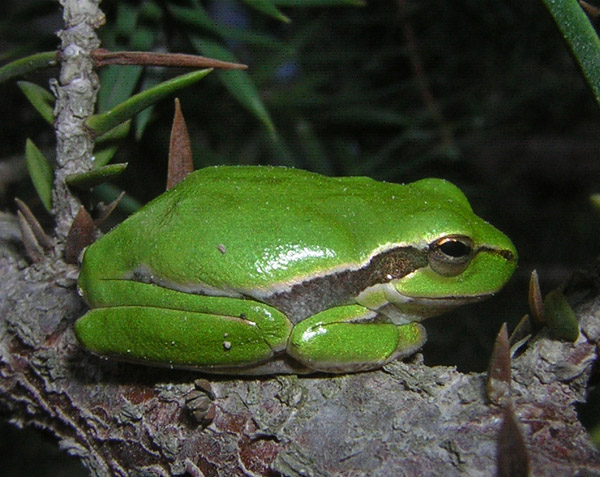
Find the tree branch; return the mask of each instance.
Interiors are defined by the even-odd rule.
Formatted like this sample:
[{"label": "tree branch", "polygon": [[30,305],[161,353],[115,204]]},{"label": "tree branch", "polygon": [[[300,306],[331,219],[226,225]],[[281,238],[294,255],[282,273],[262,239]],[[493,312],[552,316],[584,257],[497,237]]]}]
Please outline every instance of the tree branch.
[{"label": "tree branch", "polygon": [[[416,475],[494,474],[496,463],[496,446],[504,409],[487,403],[484,374],[464,375],[449,367],[428,367],[416,360],[411,363],[395,362],[380,371],[343,376],[283,377],[244,379],[209,377],[215,396],[215,420],[204,430],[194,419],[188,402],[198,374],[117,363],[91,356],[77,346],[72,330],[73,321],[85,310],[67,270],[53,267],[20,269],[17,256],[5,253],[0,260],[0,272],[5,279],[3,288],[8,291],[0,305],[0,397],[19,424],[32,424],[53,431],[69,453],[79,456],[94,475],[181,475],[186,471],[206,475],[280,472],[285,475],[330,475],[335,473],[392,475],[401,470]],[[583,333],[576,344],[554,341],[541,333],[512,364],[512,401],[518,423],[524,435],[532,470],[537,475],[572,475],[580,471],[600,472],[600,457],[577,418],[575,405],[584,401],[587,383],[600,339],[600,313],[597,296],[577,307]]]},{"label": "tree branch", "polygon": [[56,97],[56,117],[55,126],[57,142],[57,168],[55,174],[53,197],[53,211],[55,216],[57,237],[62,241],[66,238],[71,224],[79,209],[80,203],[67,188],[65,180],[68,175],[88,171],[92,164],[94,141],[83,123],[94,111],[99,82],[90,53],[101,44],[94,30],[105,22],[104,15],[99,8],[99,0],[59,0],[64,7],[63,14],[65,29],[58,33],[61,42],[59,58],[61,64],[60,81],[52,80],[51,85]]}]

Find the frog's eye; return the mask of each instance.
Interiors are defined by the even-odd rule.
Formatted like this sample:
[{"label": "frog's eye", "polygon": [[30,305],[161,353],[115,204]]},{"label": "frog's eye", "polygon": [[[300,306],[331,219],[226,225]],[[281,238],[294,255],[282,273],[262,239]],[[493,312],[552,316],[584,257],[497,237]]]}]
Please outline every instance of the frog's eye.
[{"label": "frog's eye", "polygon": [[428,260],[431,269],[437,273],[444,276],[456,276],[463,272],[471,261],[473,249],[473,243],[471,239],[465,236],[457,235],[451,235],[439,239],[433,242],[429,245]]}]

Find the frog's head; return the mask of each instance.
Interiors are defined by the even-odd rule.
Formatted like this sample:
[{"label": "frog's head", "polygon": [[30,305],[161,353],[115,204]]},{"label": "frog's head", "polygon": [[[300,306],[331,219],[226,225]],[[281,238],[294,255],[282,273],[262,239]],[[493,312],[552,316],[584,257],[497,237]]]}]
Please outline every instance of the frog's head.
[{"label": "frog's head", "polygon": [[514,272],[517,262],[517,252],[509,238],[497,229],[474,214],[464,194],[449,182],[437,179],[426,179],[410,185],[415,188],[414,197],[420,188],[427,199],[422,201],[406,223],[406,229],[413,231],[414,235],[407,244],[415,257],[412,261],[416,266],[406,274],[389,282],[376,285],[365,290],[357,298],[358,302],[387,315],[397,323],[416,321],[442,313],[456,306],[486,298],[502,288]]}]

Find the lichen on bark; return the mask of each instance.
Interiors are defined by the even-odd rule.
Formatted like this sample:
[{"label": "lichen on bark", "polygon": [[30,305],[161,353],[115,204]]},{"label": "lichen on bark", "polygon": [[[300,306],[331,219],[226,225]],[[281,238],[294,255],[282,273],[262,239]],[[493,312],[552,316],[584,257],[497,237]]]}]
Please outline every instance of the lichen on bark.
[{"label": "lichen on bark", "polygon": [[65,28],[57,33],[61,41],[60,50],[60,78],[51,82],[52,89],[56,97],[55,114],[55,126],[57,143],[56,154],[57,165],[53,193],[53,210],[56,222],[56,232],[59,239],[65,239],[73,219],[79,208],[79,203],[66,186],[65,180],[68,175],[89,170],[93,161],[94,140],[85,126],[84,122],[94,111],[99,84],[99,80],[90,53],[101,45],[95,30],[105,22],[104,15],[99,7],[99,1],[91,0],[61,0]]}]

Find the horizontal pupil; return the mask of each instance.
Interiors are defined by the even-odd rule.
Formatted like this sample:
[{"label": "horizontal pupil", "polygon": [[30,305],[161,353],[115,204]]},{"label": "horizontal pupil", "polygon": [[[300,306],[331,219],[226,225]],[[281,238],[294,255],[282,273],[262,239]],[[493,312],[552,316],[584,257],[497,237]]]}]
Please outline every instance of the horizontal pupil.
[{"label": "horizontal pupil", "polygon": [[470,248],[462,242],[458,241],[448,241],[439,246],[443,253],[451,257],[461,257],[470,254]]}]

